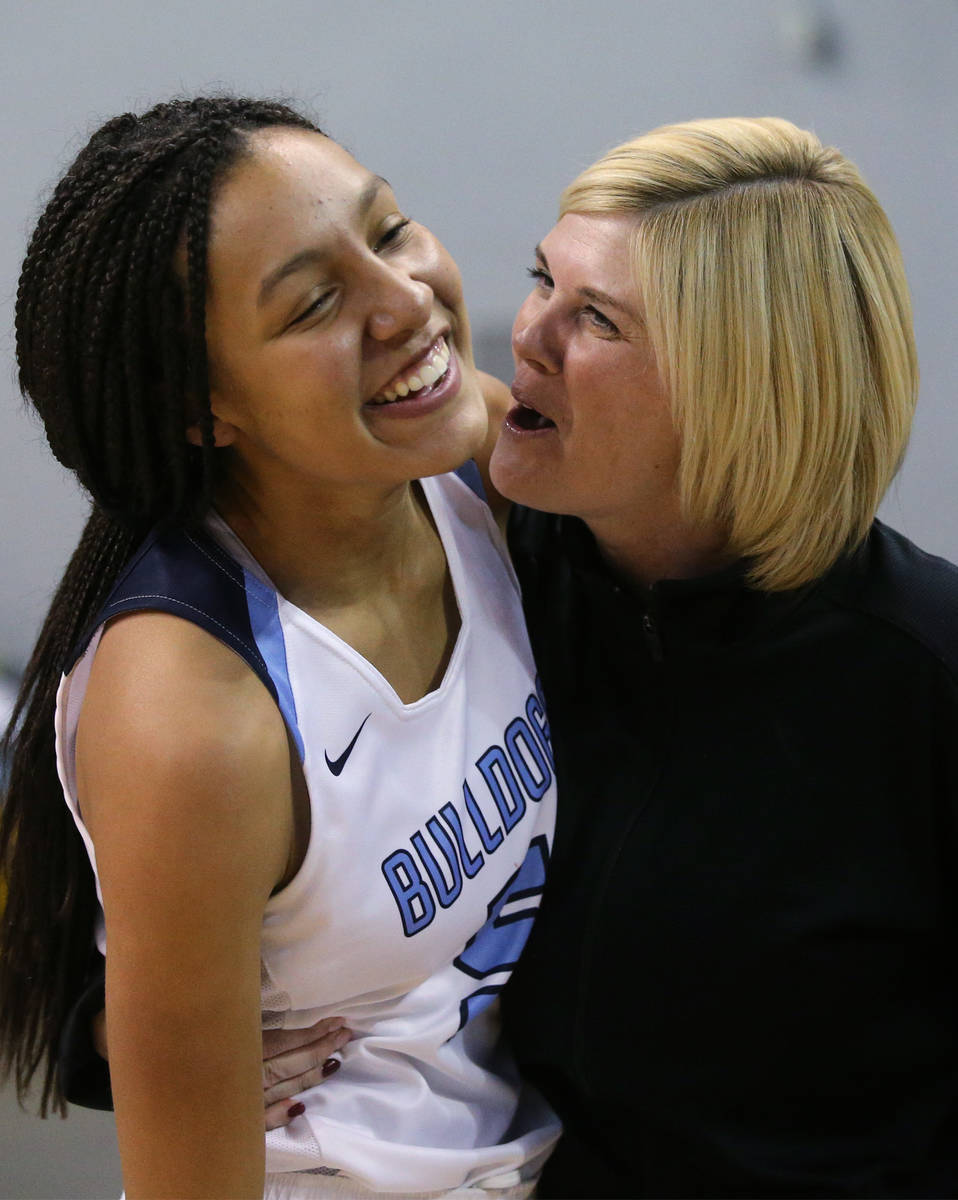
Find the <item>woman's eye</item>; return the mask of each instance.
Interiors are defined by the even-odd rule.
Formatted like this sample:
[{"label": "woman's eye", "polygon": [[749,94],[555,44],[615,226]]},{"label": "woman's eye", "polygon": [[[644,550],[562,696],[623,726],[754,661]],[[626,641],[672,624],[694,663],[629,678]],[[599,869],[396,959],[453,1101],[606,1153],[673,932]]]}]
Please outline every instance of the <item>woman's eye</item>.
[{"label": "woman's eye", "polygon": [[384,232],[374,246],[375,251],[377,252],[402,243],[411,228],[411,220],[407,218],[401,218]]},{"label": "woman's eye", "polygon": [[551,289],[553,285],[552,277],[540,266],[526,268],[529,277],[535,281],[537,285]]},{"label": "woman's eye", "polygon": [[609,334],[618,335],[619,331],[616,325],[610,320],[600,311],[590,306],[582,310],[592,324],[600,331]]}]

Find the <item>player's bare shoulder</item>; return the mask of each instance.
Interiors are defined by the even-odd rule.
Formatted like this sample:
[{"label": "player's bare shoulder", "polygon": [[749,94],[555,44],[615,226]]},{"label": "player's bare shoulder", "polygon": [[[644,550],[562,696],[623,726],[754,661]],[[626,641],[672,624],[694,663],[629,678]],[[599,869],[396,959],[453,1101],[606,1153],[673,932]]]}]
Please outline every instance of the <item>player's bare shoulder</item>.
[{"label": "player's bare shoulder", "polygon": [[152,805],[159,820],[189,818],[189,805],[259,805],[263,796],[289,794],[289,759],[285,725],[272,697],[247,664],[227,646],[190,621],[163,612],[139,612],[116,618],[106,626],[95,654],[77,728],[77,779],[84,819],[94,837],[104,811],[124,796],[124,803]]}]

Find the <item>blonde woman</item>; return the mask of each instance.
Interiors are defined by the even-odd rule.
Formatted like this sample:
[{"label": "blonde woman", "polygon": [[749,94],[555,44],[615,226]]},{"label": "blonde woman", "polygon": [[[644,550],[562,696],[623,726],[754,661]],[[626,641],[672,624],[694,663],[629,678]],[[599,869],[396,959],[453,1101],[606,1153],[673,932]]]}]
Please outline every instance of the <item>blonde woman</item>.
[{"label": "blonde woman", "polygon": [[713,120],[662,128],[607,153],[562,194],[559,222],[537,248],[533,289],[514,322],[515,400],[492,458],[493,482],[516,502],[510,541],[554,730],[561,801],[553,878],[539,922],[506,998],[510,1030],[522,1067],[557,1106],[567,1131],[541,1183],[541,1196],[931,1196],[958,1192],[958,981],[954,966],[958,776],[958,572],[874,519],[905,450],[918,385],[909,300],[900,254],[886,216],[852,163],[784,120]]}]

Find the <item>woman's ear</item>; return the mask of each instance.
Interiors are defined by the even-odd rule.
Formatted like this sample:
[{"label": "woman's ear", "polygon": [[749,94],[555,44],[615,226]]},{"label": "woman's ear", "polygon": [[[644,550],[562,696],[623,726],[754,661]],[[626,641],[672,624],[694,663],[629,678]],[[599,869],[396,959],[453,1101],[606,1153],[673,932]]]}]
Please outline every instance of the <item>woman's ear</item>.
[{"label": "woman's ear", "polygon": [[[235,439],[237,431],[235,426],[213,415],[213,428],[214,446],[223,447],[231,444]],[[186,433],[187,441],[196,446],[202,446],[203,440],[199,423],[187,426]]]}]

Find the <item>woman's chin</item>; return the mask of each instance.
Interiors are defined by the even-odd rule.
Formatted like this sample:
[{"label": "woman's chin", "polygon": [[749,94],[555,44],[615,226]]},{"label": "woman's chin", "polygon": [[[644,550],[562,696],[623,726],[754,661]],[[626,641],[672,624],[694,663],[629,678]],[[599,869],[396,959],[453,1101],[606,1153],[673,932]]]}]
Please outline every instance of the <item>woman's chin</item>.
[{"label": "woman's chin", "polygon": [[548,511],[555,491],[553,473],[544,469],[527,447],[516,443],[506,429],[500,434],[491,456],[489,469],[492,483],[499,494],[516,503]]}]

